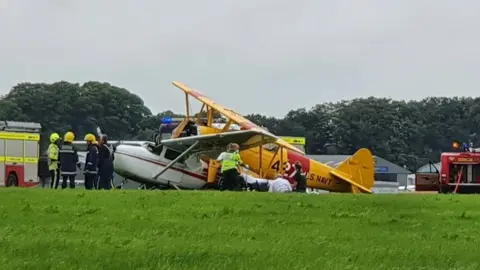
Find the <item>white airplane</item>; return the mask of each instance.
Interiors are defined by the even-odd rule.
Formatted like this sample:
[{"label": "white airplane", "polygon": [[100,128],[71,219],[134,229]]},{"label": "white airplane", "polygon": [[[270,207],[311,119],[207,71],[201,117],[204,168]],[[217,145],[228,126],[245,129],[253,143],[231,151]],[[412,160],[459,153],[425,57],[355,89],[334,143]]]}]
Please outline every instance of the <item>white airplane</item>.
[{"label": "white airplane", "polygon": [[[266,143],[274,143],[277,139],[275,136],[269,137],[263,133],[253,130],[244,130],[240,131],[230,131],[216,134],[200,135],[163,140],[159,143],[149,142],[143,142],[138,145],[119,143],[116,147],[114,165],[116,173],[125,179],[134,181],[142,184],[149,188],[164,188],[173,187],[177,189],[200,189],[207,186],[209,159],[216,159],[221,152],[225,151],[227,145],[232,142],[238,143],[242,149],[248,149],[252,147],[257,147]],[[253,137],[262,137],[262,139],[257,138],[253,139]]]},{"label": "white airplane", "polygon": [[[166,188],[187,189],[201,189],[207,185],[209,160],[217,158],[226,148],[229,143],[234,142],[238,143],[243,150],[252,147],[257,147],[262,144],[268,144],[277,140],[276,136],[269,138],[264,134],[257,131],[247,130],[241,131],[237,125],[231,124],[228,132],[190,136],[171,139],[178,126],[178,122],[169,120],[163,127],[161,133],[156,135],[153,141],[109,141],[109,144],[113,145],[115,150],[114,168],[116,175],[116,183],[119,175],[122,180],[122,184],[132,181],[140,184],[139,189],[162,189]],[[87,149],[86,141],[74,141],[73,143],[84,160]],[[214,128],[223,128],[225,123],[215,123]],[[218,175],[212,188],[218,188]],[[96,133],[100,137],[102,132],[99,126]],[[255,139],[250,140],[254,137],[263,137]]]},{"label": "white airplane", "polygon": [[[173,187],[177,189],[201,189],[207,185],[209,158],[216,159],[221,152],[225,150],[227,145],[234,140],[242,146],[238,140],[247,140],[260,134],[250,131],[240,131],[237,125],[232,124],[229,129],[231,132],[171,139],[172,135],[176,130],[179,121],[170,120],[164,124],[159,137],[155,137],[153,141],[109,141],[109,144],[113,145],[115,150],[114,166],[116,182],[120,175],[122,185],[130,181],[141,184],[139,189],[161,189]],[[73,143],[78,150],[79,155],[83,161],[87,151],[87,145],[85,141],[74,141]],[[223,128],[224,123],[214,123],[215,128]],[[98,138],[103,134],[101,128],[97,127]],[[250,147],[259,146],[255,144]]]}]

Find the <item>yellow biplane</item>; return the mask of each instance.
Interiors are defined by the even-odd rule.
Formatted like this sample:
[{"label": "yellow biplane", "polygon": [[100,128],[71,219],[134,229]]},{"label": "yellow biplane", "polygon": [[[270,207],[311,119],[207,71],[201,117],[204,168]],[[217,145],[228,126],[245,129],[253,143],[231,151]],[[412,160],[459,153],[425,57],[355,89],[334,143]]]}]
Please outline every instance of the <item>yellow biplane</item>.
[{"label": "yellow biplane", "polygon": [[[307,180],[307,187],[335,192],[360,193],[372,193],[371,189],[374,183],[374,160],[370,151],[364,148],[360,149],[336,168],[331,167],[307,157],[303,151],[259,126],[253,123],[235,111],[217,103],[199,91],[179,82],[172,83],[185,93],[186,105],[186,116],[172,133],[172,138],[168,141],[180,140],[184,141],[182,147],[186,148],[196,142],[196,137],[213,136],[211,140],[215,140],[215,135],[227,134],[248,130],[250,134],[254,134],[244,141],[230,141],[240,143],[240,154],[244,163],[248,165],[250,174],[265,179],[273,179],[279,173],[292,183],[295,170],[294,165],[297,161],[301,164]],[[207,182],[215,182],[219,165],[215,159],[204,155],[202,159],[208,164],[208,173]],[[190,96],[202,103],[202,107],[197,115],[192,115],[190,111]],[[184,131],[189,128],[189,125],[196,125],[199,134],[192,136],[190,140],[181,137]],[[215,115],[220,115],[225,118],[225,122],[221,127],[215,121]],[[233,124],[237,126],[240,131],[232,131]]]}]

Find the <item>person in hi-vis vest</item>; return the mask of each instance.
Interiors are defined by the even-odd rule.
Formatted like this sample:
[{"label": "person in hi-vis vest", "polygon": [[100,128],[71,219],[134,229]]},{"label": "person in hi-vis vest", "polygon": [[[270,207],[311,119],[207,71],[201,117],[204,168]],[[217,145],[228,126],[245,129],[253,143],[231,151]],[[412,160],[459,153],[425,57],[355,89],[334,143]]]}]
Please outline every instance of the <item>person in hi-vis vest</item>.
[{"label": "person in hi-vis vest", "polygon": [[221,161],[221,170],[223,177],[223,185],[222,189],[230,190],[234,190],[237,182],[237,178],[239,174],[237,166],[243,163],[239,154],[239,145],[235,143],[232,143],[227,146],[227,151],[221,153],[217,159],[219,161]]},{"label": "person in hi-vis vest", "polygon": [[52,133],[50,136],[50,144],[47,151],[48,154],[49,168],[50,173],[51,177],[51,188],[53,188],[57,189],[60,180],[59,163],[59,146],[58,146],[60,139],[60,137],[58,133]]}]

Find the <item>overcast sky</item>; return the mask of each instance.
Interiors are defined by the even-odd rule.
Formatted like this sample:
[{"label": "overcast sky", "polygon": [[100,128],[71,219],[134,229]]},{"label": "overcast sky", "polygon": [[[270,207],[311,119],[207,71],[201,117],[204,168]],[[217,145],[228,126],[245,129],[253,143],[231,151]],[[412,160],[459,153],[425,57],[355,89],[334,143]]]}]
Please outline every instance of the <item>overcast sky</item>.
[{"label": "overcast sky", "polygon": [[6,93],[18,82],[52,82],[62,80],[82,83],[89,80],[106,81],[117,86],[124,87],[140,96],[154,113],[169,109],[184,113],[184,97],[171,83],[175,79],[196,88],[215,100],[244,114],[255,112],[282,117],[288,110],[303,107],[309,108],[317,103],[370,96],[389,97],[400,99],[418,99],[428,96],[475,95],[479,94],[480,1],[455,0],[241,0],[178,0],[174,1],[154,0],[0,0],[0,93]]}]

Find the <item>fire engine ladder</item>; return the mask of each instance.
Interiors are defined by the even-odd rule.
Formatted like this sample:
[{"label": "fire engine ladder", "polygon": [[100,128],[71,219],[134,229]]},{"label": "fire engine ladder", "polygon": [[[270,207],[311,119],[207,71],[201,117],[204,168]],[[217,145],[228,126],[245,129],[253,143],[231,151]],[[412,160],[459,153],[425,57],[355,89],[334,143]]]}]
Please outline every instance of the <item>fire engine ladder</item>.
[{"label": "fire engine ladder", "polygon": [[465,166],[461,166],[460,170],[457,175],[457,179],[454,191],[454,193],[457,193],[458,189],[459,186],[463,175],[463,171]]}]

